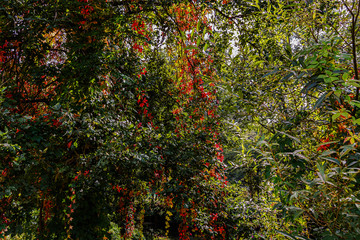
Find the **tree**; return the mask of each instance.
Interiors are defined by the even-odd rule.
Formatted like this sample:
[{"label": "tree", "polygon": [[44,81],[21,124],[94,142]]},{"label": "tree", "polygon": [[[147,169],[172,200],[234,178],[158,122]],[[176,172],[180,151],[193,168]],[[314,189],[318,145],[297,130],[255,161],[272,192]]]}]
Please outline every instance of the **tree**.
[{"label": "tree", "polygon": [[123,238],[144,238],[143,221],[150,215],[162,215],[165,235],[169,234],[171,225],[176,225],[180,239],[206,239],[271,238],[352,239],[359,235],[359,171],[358,162],[359,123],[358,22],[360,6],[357,1],[334,0],[302,1],[288,0],[208,1],[138,1],[96,1],[90,0],[66,1],[28,1],[9,0],[0,6],[0,93],[0,190],[1,235],[22,234],[40,239],[89,239],[110,238],[115,231]]},{"label": "tree", "polygon": [[179,234],[182,239],[188,239],[192,233],[199,237],[224,238],[225,230],[222,221],[223,188],[226,183],[223,173],[222,152],[219,140],[217,105],[214,87],[215,78],[211,67],[212,55],[206,51],[209,46],[205,37],[206,31],[211,31],[206,20],[207,6],[201,3],[177,1],[86,1],[56,2],[29,1],[21,2],[13,0],[2,4],[0,24],[2,49],[0,66],[2,83],[1,122],[2,129],[1,158],[1,190],[2,234],[35,234],[38,239],[96,239],[110,236],[108,231],[113,221],[121,227],[123,237],[130,238],[134,232],[135,226],[143,221],[145,209],[151,198],[156,198],[157,204],[167,212],[167,219],[174,213],[179,220]]},{"label": "tree", "polygon": [[[357,165],[358,153],[357,149],[358,127],[358,88],[356,32],[358,17],[358,5],[356,1],[267,1],[248,1],[248,8],[258,13],[247,16],[244,12],[234,12],[234,8],[224,9],[224,18],[233,20],[239,32],[233,34],[242,40],[237,53],[230,57],[219,72],[223,72],[227,80],[224,87],[223,102],[227,104],[225,110],[230,110],[229,120],[237,127],[243,126],[262,135],[255,152],[262,154],[263,158],[258,160],[258,168],[264,168],[264,178],[270,178],[273,187],[275,206],[293,226],[289,226],[283,234],[296,239],[296,234],[313,239],[325,237],[329,239],[349,239],[356,238],[358,229],[358,170]],[[249,130],[243,130],[239,133],[249,134]]]}]

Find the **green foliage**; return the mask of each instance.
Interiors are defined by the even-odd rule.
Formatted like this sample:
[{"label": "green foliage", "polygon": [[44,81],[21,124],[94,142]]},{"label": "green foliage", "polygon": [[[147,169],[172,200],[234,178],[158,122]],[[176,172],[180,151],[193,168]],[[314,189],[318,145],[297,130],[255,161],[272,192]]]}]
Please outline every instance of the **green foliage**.
[{"label": "green foliage", "polygon": [[[1,6],[0,31],[1,56],[0,61],[0,76],[5,87],[2,91],[1,106],[1,148],[0,157],[1,185],[1,233],[43,239],[93,239],[110,238],[112,223],[118,224],[121,238],[140,237],[148,196],[157,196],[158,209],[171,211],[181,222],[179,228],[183,239],[188,239],[188,227],[200,229],[195,233],[203,236],[220,236],[215,229],[218,223],[210,223],[207,215],[221,210],[223,188],[221,152],[216,145],[219,132],[216,109],[218,105],[212,93],[210,69],[203,53],[187,52],[183,36],[191,21],[184,21],[179,16],[191,16],[202,25],[206,6],[202,4],[194,6],[189,3],[161,1],[155,4],[151,1],[122,1],[79,1],[70,2],[8,1]],[[209,47],[205,39],[205,30],[202,36],[193,36],[193,40],[204,51],[208,51]],[[189,63],[209,72],[201,79],[199,70],[188,68]],[[197,214],[206,216],[195,221]],[[185,10],[191,10],[191,14],[184,15]]]},{"label": "green foliage", "polygon": [[[175,227],[181,239],[356,239],[360,237],[359,146],[360,140],[358,38],[360,5],[355,1],[318,0],[314,1],[278,0],[214,1],[93,1],[25,1],[9,0],[0,5],[0,234],[28,239],[141,239],[167,236]],[[160,216],[161,226],[150,234],[145,228],[145,218]]]},{"label": "green foliage", "polygon": [[[237,173],[240,178],[240,182],[252,192],[253,185],[262,186],[263,182],[273,187],[259,193],[265,196],[270,190],[273,194],[270,199],[276,203],[272,212],[276,210],[282,212],[276,218],[286,220],[289,225],[278,232],[291,239],[305,238],[316,239],[356,239],[358,235],[358,167],[358,127],[357,120],[359,116],[357,101],[359,94],[357,58],[358,53],[354,28],[358,21],[357,17],[349,21],[360,10],[355,1],[302,1],[250,1],[242,6],[260,10],[257,14],[247,15],[245,11],[229,9],[236,3],[229,4],[229,8],[224,8],[222,16],[234,21],[235,30],[229,35],[239,39],[239,45],[232,45],[237,51],[231,55],[224,55],[225,62],[218,68],[224,79],[221,97],[223,111],[229,124],[229,129],[242,139],[250,139],[258,144],[250,144],[245,149],[255,149],[252,153],[244,154],[243,150],[235,153],[238,157],[233,160],[241,171]],[[248,168],[260,170],[260,182],[253,171],[245,170]],[[252,182],[247,180],[246,175],[252,178]],[[253,133],[258,138],[249,138]],[[244,20],[253,24],[243,24]],[[276,229],[276,220],[272,228]],[[237,146],[243,143],[237,141]],[[231,134],[228,139],[233,138]]]}]

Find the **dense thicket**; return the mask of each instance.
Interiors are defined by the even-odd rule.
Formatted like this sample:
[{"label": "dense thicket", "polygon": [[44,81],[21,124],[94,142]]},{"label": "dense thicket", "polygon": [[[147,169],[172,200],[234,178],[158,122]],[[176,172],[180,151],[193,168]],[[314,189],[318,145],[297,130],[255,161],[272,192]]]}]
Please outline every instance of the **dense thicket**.
[{"label": "dense thicket", "polygon": [[41,239],[97,239],[111,236],[109,231],[115,223],[121,230],[120,236],[131,238],[135,229],[139,232],[146,215],[155,214],[166,216],[166,229],[169,230],[170,215],[178,225],[179,236],[186,240],[193,234],[197,236],[220,236],[225,233],[223,223],[215,220],[222,218],[225,179],[223,173],[223,158],[219,141],[217,102],[214,96],[215,90],[211,83],[215,81],[210,63],[212,57],[196,47],[188,48],[190,42],[185,35],[187,29],[197,29],[198,33],[191,38],[192,43],[204,44],[202,33],[209,29],[206,17],[206,7],[188,2],[148,1],[80,1],[9,1],[1,3],[1,77],[2,81],[1,122],[2,139],[1,150],[1,213],[3,234],[24,234]]},{"label": "dense thicket", "polygon": [[[229,4],[227,8],[222,9],[222,16],[232,21],[234,27],[230,30],[224,25],[223,30],[233,42],[228,45],[229,53],[219,71],[227,87],[223,89],[222,99],[224,111],[228,111],[228,121],[235,134],[228,139],[234,142],[233,149],[228,148],[227,159],[233,159],[234,164],[232,176],[241,179],[240,187],[247,190],[249,196],[241,198],[252,211],[252,221],[241,221],[242,225],[250,227],[249,233],[254,234],[253,224],[264,229],[256,233],[274,237],[272,229],[289,238],[298,239],[355,239],[359,237],[359,154],[358,150],[359,134],[359,110],[358,39],[360,1],[322,1],[251,1],[239,4],[248,11],[234,10],[239,8],[235,2]],[[268,224],[277,212],[275,219],[287,220],[280,224]],[[267,216],[267,220],[259,222],[259,216]],[[257,203],[245,202],[255,198]]]},{"label": "dense thicket", "polygon": [[11,0],[0,3],[0,218],[0,231],[3,236],[16,236],[28,239],[135,239],[156,238],[145,229],[147,219],[161,219],[164,237],[173,228],[177,229],[177,237],[184,239],[271,239],[358,239],[360,233],[359,158],[359,78],[358,57],[360,4],[358,0],[319,0],[313,1],[247,0],[243,1],[213,0],[191,1],[87,0],[59,1]]}]

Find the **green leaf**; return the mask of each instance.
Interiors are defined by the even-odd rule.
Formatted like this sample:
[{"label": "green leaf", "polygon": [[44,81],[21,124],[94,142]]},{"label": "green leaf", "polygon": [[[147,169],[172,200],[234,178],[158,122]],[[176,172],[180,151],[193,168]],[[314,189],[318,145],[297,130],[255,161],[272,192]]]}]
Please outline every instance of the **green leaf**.
[{"label": "green leaf", "polygon": [[60,110],[61,106],[60,102],[59,104],[58,102],[54,107],[53,105],[53,109],[57,111]]},{"label": "green leaf", "polygon": [[199,32],[201,23],[201,21],[199,20],[196,27],[196,31]]},{"label": "green leaf", "polygon": [[337,97],[341,97],[340,96],[342,92],[342,90],[338,89],[340,90],[336,90],[334,93]]},{"label": "green leaf", "polygon": [[296,238],[292,235],[288,233],[277,230],[275,231],[291,239],[296,240]]},{"label": "green leaf", "polygon": [[287,80],[294,75],[294,73],[290,73],[288,74],[281,79],[281,81],[283,81]]},{"label": "green leaf", "polygon": [[[336,153],[336,151],[332,150],[327,150],[323,152],[320,156],[322,157],[330,155],[334,153]],[[323,144],[319,145],[316,146],[322,146]]]},{"label": "green leaf", "polygon": [[337,143],[340,141],[329,141],[331,142],[326,142],[319,144],[315,146],[317,148],[321,146],[331,144]]},{"label": "green leaf", "polygon": [[316,212],[317,211],[312,208],[310,208],[310,212],[311,211],[315,218],[316,219],[318,219],[318,213]]},{"label": "green leaf", "polygon": [[325,166],[324,164],[320,164],[318,161],[316,164],[319,171],[318,174],[321,180],[325,183],[326,181],[325,170]]},{"label": "green leaf", "polygon": [[360,82],[359,80],[351,79],[347,81],[346,81],[344,85],[347,86],[360,87]]},{"label": "green leaf", "polygon": [[301,141],[297,138],[286,133],[282,131],[276,131],[278,132],[285,135],[290,138],[294,140],[300,144],[301,144]]},{"label": "green leaf", "polygon": [[345,72],[342,76],[342,78],[344,81],[348,80],[350,75],[349,76],[349,72]]},{"label": "green leaf", "polygon": [[304,211],[303,209],[298,207],[292,206],[288,207],[288,209],[295,215],[293,215],[295,219],[299,218],[302,214]]},{"label": "green leaf", "polygon": [[354,107],[355,106],[359,108],[360,108],[360,102],[355,100],[353,100],[349,102],[350,105]]},{"label": "green leaf", "polygon": [[342,157],[349,153],[351,151],[355,150],[354,144],[349,144],[351,145],[345,145],[340,147],[341,150],[342,148],[342,151],[340,153],[340,157]]},{"label": "green leaf", "polygon": [[187,45],[185,49],[187,50],[196,49],[197,49],[197,47],[192,45],[188,45],[188,47]]},{"label": "green leaf", "polygon": [[339,160],[335,158],[331,157],[321,157],[321,158],[329,161],[335,163],[340,166],[341,164]]},{"label": "green leaf", "polygon": [[206,51],[208,49],[209,45],[210,44],[206,43],[203,50]]},{"label": "green leaf", "polygon": [[196,44],[198,47],[200,45],[201,39],[202,38],[198,38]]},{"label": "green leaf", "polygon": [[319,97],[319,98],[316,102],[313,109],[315,110],[316,109],[319,107],[320,107],[320,106],[324,100],[328,98],[333,92],[334,91],[329,91],[331,92],[325,93]]},{"label": "green leaf", "polygon": [[207,31],[207,30],[206,26],[203,31],[202,36],[204,37]]},{"label": "green leaf", "polygon": [[264,78],[268,76],[276,73],[280,71],[277,69],[274,70],[268,73],[261,77]]},{"label": "green leaf", "polygon": [[355,124],[360,125],[360,118],[359,118],[355,120],[353,120],[353,124]]},{"label": "green leaf", "polygon": [[191,39],[192,42],[193,40],[193,38],[195,30],[194,28],[191,33],[190,39]]}]

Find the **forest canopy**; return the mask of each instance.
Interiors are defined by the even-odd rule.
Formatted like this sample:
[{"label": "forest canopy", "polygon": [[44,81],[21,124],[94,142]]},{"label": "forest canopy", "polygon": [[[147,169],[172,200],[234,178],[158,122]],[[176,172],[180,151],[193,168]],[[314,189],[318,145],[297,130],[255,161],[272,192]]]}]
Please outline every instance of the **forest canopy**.
[{"label": "forest canopy", "polygon": [[360,132],[359,29],[360,2],[356,0],[134,0],[9,0],[0,2],[0,237],[6,239],[276,239],[360,239]]}]

